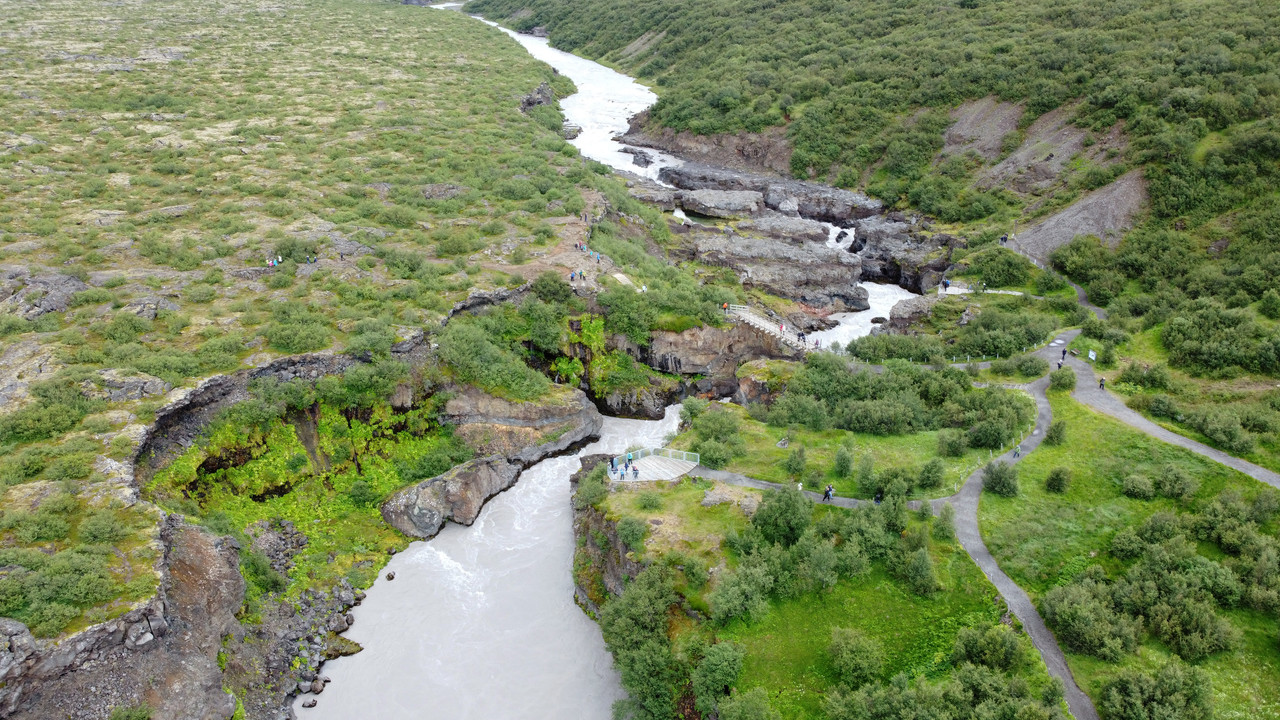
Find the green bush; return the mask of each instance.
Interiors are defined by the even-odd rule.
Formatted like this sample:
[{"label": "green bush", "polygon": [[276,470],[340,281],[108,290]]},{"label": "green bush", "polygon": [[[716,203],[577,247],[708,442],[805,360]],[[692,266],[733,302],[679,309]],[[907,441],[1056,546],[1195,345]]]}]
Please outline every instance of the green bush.
[{"label": "green bush", "polygon": [[321,349],[329,344],[330,336],[328,320],[314,308],[295,302],[273,303],[270,321],[261,333],[272,347],[279,351],[292,354],[309,352]]},{"label": "green bush", "polygon": [[1015,497],[1018,493],[1017,467],[1001,461],[996,461],[986,465],[983,470],[983,489],[1006,497]]},{"label": "green bush", "polygon": [[631,550],[637,553],[643,551],[644,540],[648,533],[648,528],[645,522],[637,518],[628,516],[621,519],[617,525],[617,533],[620,540]]},{"label": "green bush", "polygon": [[451,368],[460,381],[477,385],[484,390],[518,400],[532,400],[545,394],[551,386],[547,378],[528,367],[511,351],[499,346],[477,324],[456,320],[449,324],[439,337],[439,358]]},{"label": "green bush", "polygon": [[129,531],[112,510],[99,510],[90,515],[79,524],[78,531],[79,538],[86,543],[101,544],[108,544],[117,542],[128,536]]},{"label": "green bush", "polygon": [[691,674],[691,684],[696,700],[696,706],[699,712],[708,715],[716,711],[719,701],[729,693],[736,683],[741,672],[744,654],[739,646],[726,642],[720,642],[710,646]]},{"label": "green bush", "polygon": [[1122,484],[1122,491],[1125,495],[1135,499],[1148,500],[1152,499],[1155,495],[1155,491],[1154,486],[1150,478],[1141,474],[1130,474],[1123,479]]},{"label": "green bush", "polygon": [[1050,388],[1056,391],[1064,392],[1074,390],[1077,381],[1077,377],[1073,369],[1066,367],[1050,372]]},{"label": "green bush", "polygon": [[239,566],[242,574],[248,583],[263,593],[277,593],[283,591],[288,584],[287,579],[273,569],[265,556],[255,551],[241,551]]},{"label": "green bush", "polygon": [[1069,486],[1071,475],[1070,470],[1065,467],[1054,467],[1048,474],[1045,485],[1047,491],[1053,493],[1062,494],[1066,492]]},{"label": "green bush", "polygon": [[1058,446],[1065,442],[1066,436],[1067,424],[1065,420],[1059,420],[1051,423],[1049,428],[1046,432],[1045,439],[1045,443],[1052,446]]},{"label": "green bush", "polygon": [[917,484],[920,488],[927,489],[935,489],[941,487],[945,473],[945,467],[942,461],[938,458],[933,458],[924,465],[921,469],[917,480]]},{"label": "green bush", "polygon": [[944,457],[960,457],[964,455],[968,448],[968,442],[967,437],[964,433],[957,430],[943,430],[938,437],[938,454]]},{"label": "green bush", "polygon": [[1172,661],[1160,668],[1154,676],[1132,669],[1123,670],[1102,685],[1098,707],[1108,720],[1210,720],[1213,716],[1213,692],[1208,674],[1203,670]]},{"label": "green bush", "polygon": [[806,469],[807,461],[806,452],[804,446],[798,446],[790,451],[789,455],[782,461],[783,469],[794,478],[802,477]]},{"label": "green bush", "polygon": [[837,627],[832,629],[832,638],[828,648],[828,657],[839,681],[851,688],[855,689],[874,681],[880,676],[884,662],[884,653],[880,642],[855,629]]},{"label": "green bush", "polygon": [[1183,469],[1175,465],[1170,464],[1165,466],[1162,471],[1155,479],[1155,489],[1162,496],[1175,499],[1183,499],[1194,495],[1198,489],[1199,485],[1198,481]]},{"label": "green bush", "polygon": [[756,687],[746,691],[735,691],[731,697],[720,702],[719,720],[781,720],[781,714],[772,708],[769,702],[768,693],[763,687]]},{"label": "green bush", "polygon": [[653,511],[660,510],[663,505],[661,494],[653,491],[645,491],[640,493],[636,504],[639,509],[647,511]]},{"label": "green bush", "polygon": [[942,502],[942,509],[938,514],[937,518],[933,520],[933,539],[938,539],[938,541],[949,542],[954,541],[956,534],[956,508],[952,507],[950,502]]},{"label": "green bush", "polygon": [[853,455],[851,451],[842,445],[836,451],[833,462],[833,472],[839,478],[845,478],[849,477],[852,471],[853,459]]},{"label": "green bush", "polygon": [[782,490],[766,492],[756,513],[752,518],[752,526],[758,530],[766,541],[772,543],[779,543],[787,547],[794,545],[804,533],[811,521],[813,502],[796,488],[788,486]]}]

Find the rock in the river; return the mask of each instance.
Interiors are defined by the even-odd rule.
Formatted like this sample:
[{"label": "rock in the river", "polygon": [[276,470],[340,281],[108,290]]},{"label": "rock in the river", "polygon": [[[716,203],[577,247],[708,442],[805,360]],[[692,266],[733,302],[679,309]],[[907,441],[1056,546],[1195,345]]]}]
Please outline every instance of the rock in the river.
[{"label": "rock in the river", "polygon": [[827,227],[820,222],[782,215],[767,215],[755,219],[742,222],[737,226],[741,229],[753,230],[778,239],[825,243],[829,237]]},{"label": "rock in the river", "polygon": [[558,453],[583,440],[598,435],[603,422],[600,413],[581,390],[557,385],[547,397],[533,402],[509,401],[489,395],[469,385],[454,389],[441,414],[441,421],[455,426],[455,433],[480,453],[501,455],[518,466],[526,467],[546,457]]},{"label": "rock in the river", "polygon": [[13,314],[28,320],[33,320],[47,313],[67,311],[73,294],[89,289],[88,285],[75,277],[54,273],[43,273],[32,276],[26,268],[9,267],[0,270],[0,314]]},{"label": "rock in the river", "polygon": [[854,246],[862,260],[862,281],[896,284],[915,293],[923,293],[937,285],[944,271],[950,266],[951,248],[958,239],[944,234],[929,235],[917,232],[903,219],[886,216],[866,219],[856,222],[858,243]]},{"label": "rock in the river", "polygon": [[690,212],[710,217],[725,218],[734,218],[755,215],[763,209],[764,205],[762,193],[753,191],[700,189],[687,191],[678,194],[677,198],[682,208]]},{"label": "rock in the river", "polygon": [[521,468],[499,456],[490,456],[462,464],[438,476],[397,492],[383,504],[381,511],[384,519],[407,536],[426,539],[436,535],[448,519],[467,526],[473,523],[485,501],[514,484]]},{"label": "rock in the river", "polygon": [[633,164],[640,167],[647,167],[651,165],[653,161],[653,156],[648,152],[629,146],[624,146],[620,152],[633,155]]},{"label": "rock in the river", "polygon": [[[926,318],[931,314],[933,306],[943,298],[936,294],[927,294],[900,300],[891,308],[889,322],[894,328],[902,329],[919,320]],[[883,317],[878,319],[884,322]],[[873,324],[877,321],[873,319]]]},{"label": "rock in the river", "polygon": [[785,214],[798,214],[806,218],[845,225],[852,219],[869,217],[881,211],[882,203],[865,195],[824,185],[739,172],[695,164],[686,164],[678,167],[663,167],[659,173],[659,179],[683,190],[715,189],[729,191],[751,191],[761,193],[767,206]]},{"label": "rock in the river", "polygon": [[744,287],[759,287],[773,294],[800,301],[809,306],[837,311],[859,311],[869,308],[867,291],[857,284],[862,277],[859,256],[817,243],[798,244],[772,239],[713,234],[692,235],[695,255],[702,262],[730,267],[739,271]]}]

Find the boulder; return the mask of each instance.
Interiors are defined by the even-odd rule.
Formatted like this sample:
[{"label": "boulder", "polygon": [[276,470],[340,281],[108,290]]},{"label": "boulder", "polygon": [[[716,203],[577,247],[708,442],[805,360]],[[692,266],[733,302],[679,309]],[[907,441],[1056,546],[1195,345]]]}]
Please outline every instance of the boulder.
[{"label": "boulder", "polygon": [[[151,296],[132,300],[121,309],[149,320],[155,320],[159,311],[176,311],[180,309],[179,305],[165,298]],[[260,269],[266,270],[268,268],[251,268],[255,270]]]},{"label": "boulder", "polygon": [[586,439],[597,436],[603,423],[600,413],[581,390],[558,385],[547,397],[534,402],[511,401],[495,397],[471,386],[450,388],[451,395],[441,414],[441,421],[455,426],[455,433],[482,454],[503,456],[510,462],[522,467],[526,467],[544,458],[561,452]]},{"label": "boulder", "polygon": [[458,185],[443,183],[432,183],[424,186],[421,191],[425,199],[432,200],[438,200],[451,199],[459,196],[468,191],[467,187]]},{"label": "boulder", "polygon": [[951,247],[959,242],[957,238],[943,234],[926,235],[918,232],[903,218],[884,216],[855,222],[857,242],[849,249],[858,254],[862,262],[862,281],[896,284],[920,295],[937,285],[943,273],[950,265]]},{"label": "boulder", "polygon": [[493,456],[469,461],[435,477],[399,491],[386,501],[381,508],[383,518],[407,536],[424,539],[434,537],[448,520],[465,525],[472,525],[485,501],[514,484],[521,468],[500,456]]},{"label": "boulder", "polygon": [[[943,297],[936,294],[927,294],[900,300],[891,308],[888,323],[898,329],[902,329],[929,316],[933,308]],[[883,322],[883,318],[879,318]]]},{"label": "boulder", "polygon": [[709,217],[726,218],[734,218],[754,215],[762,210],[764,206],[762,193],[754,191],[700,189],[682,192],[678,194],[677,198],[680,205],[684,210]]},{"label": "boulder", "polygon": [[633,164],[639,167],[649,167],[653,161],[653,157],[651,153],[629,146],[625,146],[619,151],[633,156]]}]

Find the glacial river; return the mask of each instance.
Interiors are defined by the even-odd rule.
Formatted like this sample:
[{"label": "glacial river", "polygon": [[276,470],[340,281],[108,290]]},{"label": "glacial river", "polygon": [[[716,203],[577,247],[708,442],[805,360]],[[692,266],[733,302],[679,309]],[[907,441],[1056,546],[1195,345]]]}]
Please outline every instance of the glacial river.
[{"label": "glacial river", "polygon": [[[431,720],[438,717],[453,720],[606,720],[623,692],[597,625],[573,603],[572,561],[574,546],[568,477],[580,467],[579,455],[622,452],[635,446],[658,446],[677,428],[679,406],[671,406],[661,422],[606,418],[600,438],[576,455],[548,459],[524,471],[513,488],[490,501],[470,528],[449,523],[432,541],[414,543],[391,560],[354,614],[355,623],[345,636],[363,645],[363,652],[326,663],[320,673],[333,679],[321,695],[303,695],[293,706],[302,720]],[[631,78],[593,62],[550,48],[547,40],[505,31],[534,55],[573,80],[579,93],[559,101],[568,121],[583,128],[573,143],[585,156],[618,169],[656,179],[659,167],[680,164],[679,159],[646,149],[655,159],[650,168],[639,168],[612,137],[627,130],[629,118],[655,102],[657,96]],[[893,303],[911,294],[895,286],[868,284],[871,310],[837,316],[841,326],[810,337],[843,343],[870,332],[872,317],[887,316]],[[317,699],[316,708],[301,708],[302,700]],[[384,579],[387,571],[397,574],[394,582]]]}]

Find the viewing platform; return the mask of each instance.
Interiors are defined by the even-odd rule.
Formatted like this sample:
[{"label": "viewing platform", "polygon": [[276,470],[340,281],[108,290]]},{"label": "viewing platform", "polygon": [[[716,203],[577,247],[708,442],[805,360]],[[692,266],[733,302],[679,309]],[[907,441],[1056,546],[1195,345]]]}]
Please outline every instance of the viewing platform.
[{"label": "viewing platform", "polygon": [[[674,480],[686,474],[699,464],[700,456],[696,453],[660,448],[646,448],[621,454],[613,459],[615,470],[611,471],[610,479],[628,482],[661,481]],[[632,471],[625,472],[623,477],[619,477],[618,473],[626,464],[630,456],[632,468],[639,468],[638,476]]]}]

